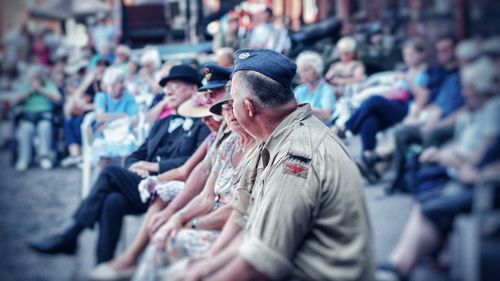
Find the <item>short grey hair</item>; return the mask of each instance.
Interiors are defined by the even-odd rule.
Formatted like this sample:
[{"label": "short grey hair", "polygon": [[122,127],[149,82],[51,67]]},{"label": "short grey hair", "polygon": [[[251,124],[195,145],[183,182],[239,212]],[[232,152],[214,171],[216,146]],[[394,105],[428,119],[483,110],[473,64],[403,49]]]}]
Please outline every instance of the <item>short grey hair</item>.
[{"label": "short grey hair", "polygon": [[105,70],[102,80],[102,81],[106,89],[107,89],[120,80],[124,80],[125,79],[125,75],[124,71],[119,68],[115,67],[110,67]]},{"label": "short grey hair", "polygon": [[495,93],[498,91],[498,87],[499,71],[495,66],[490,60],[486,58],[482,58],[471,64],[464,67],[461,71],[461,76],[463,83],[471,86],[480,94],[491,93]]},{"label": "short grey hair", "polygon": [[257,98],[257,102],[264,108],[272,108],[281,106],[286,104],[294,99],[294,95],[290,86],[286,87],[274,80],[258,72],[249,70],[242,70],[233,74],[232,88],[235,86],[234,79],[236,76],[241,84],[237,87],[244,87],[245,91],[241,93],[238,88],[236,94],[243,94],[247,96],[251,96]]},{"label": "short grey hair", "polygon": [[456,48],[455,53],[456,57],[461,60],[474,60],[478,58],[480,56],[481,52],[481,48],[478,43],[474,40],[472,39],[467,39],[459,42]]},{"label": "short grey hair", "polygon": [[299,70],[308,67],[312,68],[317,74],[318,76],[322,76],[324,69],[324,63],[322,58],[318,53],[310,51],[305,51],[301,53],[300,53],[296,59],[296,63],[298,67]]}]

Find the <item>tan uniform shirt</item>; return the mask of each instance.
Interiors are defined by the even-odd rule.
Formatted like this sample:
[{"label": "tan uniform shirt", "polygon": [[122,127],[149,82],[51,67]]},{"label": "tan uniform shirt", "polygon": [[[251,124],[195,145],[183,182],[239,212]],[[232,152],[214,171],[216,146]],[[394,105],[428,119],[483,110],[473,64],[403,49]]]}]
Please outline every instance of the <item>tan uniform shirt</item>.
[{"label": "tan uniform shirt", "polygon": [[248,209],[248,218],[245,228],[245,238],[240,250],[240,255],[258,271],[275,280],[371,280],[373,276],[373,256],[370,225],[364,198],[362,182],[357,168],[346,149],[341,143],[320,120],[312,116],[310,105],[300,105],[298,109],[289,115],[278,127],[266,143],[261,145],[253,175],[243,177],[242,181],[254,178],[255,183],[251,191]]}]

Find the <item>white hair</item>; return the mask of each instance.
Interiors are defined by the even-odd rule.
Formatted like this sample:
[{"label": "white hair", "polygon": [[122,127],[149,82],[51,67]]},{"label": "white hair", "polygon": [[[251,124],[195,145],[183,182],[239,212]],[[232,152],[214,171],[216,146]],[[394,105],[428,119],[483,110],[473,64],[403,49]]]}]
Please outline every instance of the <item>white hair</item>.
[{"label": "white hair", "polygon": [[322,58],[318,53],[310,51],[305,51],[301,53],[300,53],[298,57],[296,59],[296,63],[299,70],[304,68],[307,67],[311,67],[320,77],[323,73],[324,67],[324,63]]},{"label": "white hair", "polygon": [[102,80],[102,81],[106,89],[108,89],[119,80],[123,80],[125,79],[125,75],[124,71],[120,68],[116,67],[110,67],[105,70]]},{"label": "white hair", "polygon": [[483,58],[471,64],[464,67],[461,71],[461,77],[464,84],[472,86],[478,94],[491,93],[496,93],[498,89],[498,82],[499,74],[498,70],[495,66],[488,58]]},{"label": "white hair", "polygon": [[141,64],[144,65],[148,63],[152,63],[157,70],[159,68],[161,64],[161,60],[159,52],[156,48],[146,48],[140,59]]},{"label": "white hair", "polygon": [[355,52],[357,47],[357,44],[355,39],[351,37],[342,37],[337,43],[336,48],[338,53],[353,52]]},{"label": "white hair", "polygon": [[455,53],[456,57],[460,60],[473,60],[477,58],[480,54],[481,52],[480,47],[477,42],[471,39],[465,39],[467,40],[460,41],[456,48]]}]

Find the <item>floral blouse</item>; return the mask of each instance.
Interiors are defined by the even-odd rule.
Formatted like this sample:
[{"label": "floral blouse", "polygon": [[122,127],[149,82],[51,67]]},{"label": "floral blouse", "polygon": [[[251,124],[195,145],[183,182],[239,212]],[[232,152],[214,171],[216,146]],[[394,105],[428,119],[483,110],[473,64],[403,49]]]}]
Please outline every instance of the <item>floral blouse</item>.
[{"label": "floral blouse", "polygon": [[218,154],[213,167],[212,172],[217,174],[217,178],[214,186],[214,190],[216,195],[215,200],[215,209],[232,201],[235,195],[234,186],[239,180],[241,173],[239,167],[234,167],[231,160],[234,152],[236,151],[236,147],[239,140],[240,139],[238,135],[233,133],[222,143],[219,149]]}]

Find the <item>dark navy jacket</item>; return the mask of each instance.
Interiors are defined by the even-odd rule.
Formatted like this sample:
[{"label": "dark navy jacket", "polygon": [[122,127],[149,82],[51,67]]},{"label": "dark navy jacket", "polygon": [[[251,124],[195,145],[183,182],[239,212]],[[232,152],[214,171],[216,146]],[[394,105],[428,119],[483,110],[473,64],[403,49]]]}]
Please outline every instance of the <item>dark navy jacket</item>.
[{"label": "dark navy jacket", "polygon": [[[138,161],[159,162],[159,173],[161,173],[180,166],[194,153],[208,135],[209,131],[208,127],[203,123],[201,119],[192,119],[192,123],[191,127],[181,125],[169,133],[168,129],[171,122],[179,123],[179,120],[175,121],[176,119],[187,120],[184,117],[174,114],[155,122],[145,142],[134,152],[126,159],[125,164],[126,168]],[[189,121],[184,125],[189,125]]]}]

